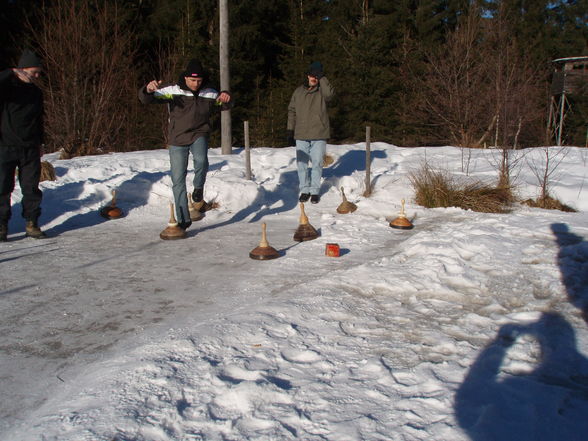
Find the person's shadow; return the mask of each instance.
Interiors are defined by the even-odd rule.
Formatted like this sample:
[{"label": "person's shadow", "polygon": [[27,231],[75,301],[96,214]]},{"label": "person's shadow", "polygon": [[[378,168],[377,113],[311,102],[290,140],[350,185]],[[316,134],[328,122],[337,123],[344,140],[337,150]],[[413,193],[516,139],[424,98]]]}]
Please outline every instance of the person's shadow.
[{"label": "person's shadow", "polygon": [[[575,333],[570,324],[558,313],[544,313],[538,321],[526,325],[508,324],[501,327],[495,339],[489,343],[477,358],[455,396],[455,413],[458,423],[473,441],[584,441],[588,439],[588,360],[577,351]],[[539,344],[539,364],[530,372],[505,372],[501,367],[509,351],[522,335],[532,336]]]},{"label": "person's shadow", "polygon": [[[366,154],[365,150],[350,150],[344,154],[331,166],[323,169],[323,180],[320,191],[321,195],[327,192],[330,187],[340,188],[340,181],[343,177],[352,176],[354,172],[361,172],[366,170]],[[385,159],[388,155],[386,150],[376,149],[371,151],[371,159]],[[378,177],[374,175],[371,184],[373,186]]]},{"label": "person's shadow", "polygon": [[[281,172],[277,186],[272,190],[267,190],[261,182],[258,193],[254,201],[249,205],[235,213],[231,218],[221,222],[203,227],[199,231],[201,232],[218,228],[241,221],[251,216],[249,223],[255,223],[267,216],[290,211],[298,207],[298,173],[295,169]],[[365,151],[353,150],[347,152],[338,159],[333,166],[323,169],[323,181],[320,192],[321,196],[327,192],[330,186],[337,187],[340,177],[351,175],[356,171],[365,170]],[[372,151],[372,158],[386,158],[386,152],[380,150]],[[292,158],[289,164],[283,168],[295,166],[295,158]]]},{"label": "person's shadow", "polygon": [[585,321],[588,323],[588,242],[584,238],[569,231],[568,225],[561,223],[556,223],[551,225],[551,229],[555,236],[559,249],[557,260],[560,270],[562,282],[566,289],[569,301],[580,310]]}]

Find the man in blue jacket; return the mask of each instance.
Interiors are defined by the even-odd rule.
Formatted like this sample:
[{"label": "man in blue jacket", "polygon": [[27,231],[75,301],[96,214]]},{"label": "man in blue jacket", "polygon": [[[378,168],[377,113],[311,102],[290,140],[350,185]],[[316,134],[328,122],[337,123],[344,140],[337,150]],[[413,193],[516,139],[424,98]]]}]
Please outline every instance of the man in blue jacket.
[{"label": "man in blue jacket", "polygon": [[8,229],[8,222],[11,216],[11,194],[14,190],[16,170],[18,167],[18,179],[22,194],[22,215],[26,222],[26,236],[39,239],[47,236],[39,229],[38,222],[41,212],[42,193],[39,187],[41,168],[41,148],[43,141],[43,93],[35,83],[42,73],[42,63],[35,53],[26,50],[22,55],[16,68],[6,69],[0,73],[0,241],[7,241]]}]

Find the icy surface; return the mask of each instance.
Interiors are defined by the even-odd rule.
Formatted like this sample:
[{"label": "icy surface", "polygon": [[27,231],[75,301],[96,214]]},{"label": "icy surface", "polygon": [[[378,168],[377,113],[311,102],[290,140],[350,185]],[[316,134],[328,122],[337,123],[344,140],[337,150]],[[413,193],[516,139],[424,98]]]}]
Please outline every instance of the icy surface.
[{"label": "icy surface", "polygon": [[[294,149],[255,148],[251,151],[254,180],[245,181],[244,151],[225,157],[212,148],[205,199],[220,205],[191,227],[186,240],[162,241],[158,236],[168,223],[171,189],[167,151],[161,150],[61,160],[47,156],[57,169],[58,181],[43,183],[43,227],[51,237],[41,241],[24,238],[17,184],[8,243],[0,243],[0,397],[0,439],[15,441],[146,440],[452,440],[580,441],[588,439],[588,187],[586,180],[588,149],[567,148],[550,192],[580,212],[567,213],[516,206],[510,214],[481,214],[455,208],[428,209],[415,205],[408,175],[426,162],[460,175],[494,180],[500,151],[452,148],[404,148],[372,142],[373,196],[364,198],[365,145],[328,145],[335,164],[325,169],[321,203],[305,206],[310,223],[321,233],[318,239],[301,243],[292,241],[300,219]],[[537,197],[539,190],[534,170],[545,156],[545,149],[517,151],[516,186],[521,197]],[[283,255],[271,261],[254,261],[247,256],[260,242],[262,221],[267,223],[268,242]],[[98,215],[114,188],[125,218],[107,221]],[[391,229],[388,222],[397,216],[403,199],[414,230]],[[345,215],[337,214],[341,186],[358,211]],[[341,257],[325,257],[325,243],[339,243]]]}]

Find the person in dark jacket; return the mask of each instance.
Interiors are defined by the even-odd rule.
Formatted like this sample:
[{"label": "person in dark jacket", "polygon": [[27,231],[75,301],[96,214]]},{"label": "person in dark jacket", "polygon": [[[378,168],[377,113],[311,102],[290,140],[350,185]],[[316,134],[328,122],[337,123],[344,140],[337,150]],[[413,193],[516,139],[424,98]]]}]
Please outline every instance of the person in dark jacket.
[{"label": "person in dark jacket", "polygon": [[26,222],[26,235],[37,239],[46,237],[39,227],[38,222],[41,212],[42,193],[39,188],[43,137],[43,93],[35,83],[42,73],[42,63],[34,52],[25,49],[16,67],[0,72],[0,241],[6,241],[8,233],[8,222],[11,216],[11,194],[14,189],[16,171],[18,167],[18,179],[22,194],[22,215]]},{"label": "person in dark jacket", "polygon": [[177,84],[162,86],[162,82],[153,80],[139,90],[139,99],[143,104],[162,103],[167,104],[169,109],[168,138],[168,144],[173,192],[176,210],[176,214],[179,226],[185,229],[191,225],[186,188],[186,182],[189,154],[192,153],[194,170],[194,190],[192,196],[193,201],[197,203],[203,201],[204,191],[204,186],[208,169],[208,138],[211,127],[210,122],[210,114],[216,108],[223,110],[229,110],[232,104],[229,92],[225,91],[218,92],[208,84],[208,77],[201,64],[198,60],[192,59],[181,74]]},{"label": "person in dark jacket", "polygon": [[[299,86],[294,92],[288,107],[288,117],[287,128],[289,145],[296,144],[296,154],[299,180],[300,202],[306,202],[309,198],[312,203],[318,203],[320,199],[319,190],[327,139],[330,137],[330,126],[327,105],[334,96],[334,89],[324,74],[322,63],[314,62],[310,65],[307,75],[307,84]],[[312,164],[309,174],[309,160]]]}]

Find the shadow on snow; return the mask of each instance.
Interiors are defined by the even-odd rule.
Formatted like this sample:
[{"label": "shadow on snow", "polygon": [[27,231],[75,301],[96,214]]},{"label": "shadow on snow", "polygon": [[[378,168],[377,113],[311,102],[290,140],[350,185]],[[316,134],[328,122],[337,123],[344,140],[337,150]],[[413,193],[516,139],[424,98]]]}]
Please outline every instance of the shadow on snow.
[{"label": "shadow on snow", "polygon": [[[469,371],[455,398],[455,414],[460,425],[473,441],[551,441],[555,440],[580,441],[588,439],[588,420],[585,416],[588,409],[588,361],[577,349],[574,329],[559,313],[545,312],[537,322],[524,325],[508,324],[502,326],[494,339],[482,351]],[[588,243],[581,237],[571,232],[566,224],[557,223],[550,226],[559,247],[558,260],[562,281],[566,289],[569,301],[581,311],[588,324]],[[501,367],[509,350],[520,338],[525,336],[533,338],[539,345],[539,364],[530,372],[505,372]]]},{"label": "shadow on snow", "polygon": [[557,259],[560,270],[562,282],[566,289],[569,301],[580,310],[585,321],[588,323],[588,242],[581,237],[569,231],[568,225],[561,223],[556,223],[551,225],[552,232],[555,236],[559,249]]},{"label": "shadow on snow", "polygon": [[[266,216],[290,211],[298,206],[298,193],[299,183],[297,169],[281,173],[278,184],[274,190],[270,191],[261,186],[256,198],[250,205],[237,212],[228,220],[202,228],[201,232],[217,228],[247,219],[249,216],[253,216],[248,223],[258,222]],[[327,193],[330,186],[338,187],[338,182],[341,177],[352,175],[356,171],[365,171],[365,150],[354,150],[345,153],[331,166],[323,169],[323,182],[321,186],[320,195]],[[371,151],[373,158],[385,158],[388,154],[382,150]]]},{"label": "shadow on snow", "polygon": [[[508,324],[502,326],[495,339],[484,348],[469,371],[455,398],[455,414],[459,424],[473,441],[584,441],[588,433],[588,420],[585,413],[588,408],[588,360],[577,351],[575,333],[571,325],[558,313],[550,312],[543,314],[538,321],[526,325]],[[531,371],[505,372],[501,367],[509,351],[522,336],[532,337],[539,344],[539,364]]]}]

